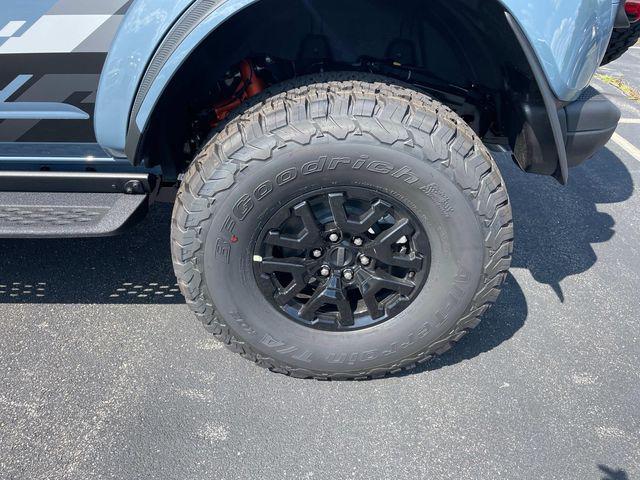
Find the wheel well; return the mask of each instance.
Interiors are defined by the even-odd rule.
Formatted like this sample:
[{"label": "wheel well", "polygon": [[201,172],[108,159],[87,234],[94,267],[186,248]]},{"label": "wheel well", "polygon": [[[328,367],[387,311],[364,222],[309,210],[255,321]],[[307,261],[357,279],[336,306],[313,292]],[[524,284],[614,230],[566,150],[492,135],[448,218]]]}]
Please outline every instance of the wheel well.
[{"label": "wheel well", "polygon": [[[296,76],[323,71],[358,71],[378,73],[411,85],[430,94],[457,112],[485,142],[501,144],[515,150],[526,123],[525,105],[542,105],[540,93],[521,48],[505,18],[503,6],[496,0],[429,0],[406,0],[394,2],[375,0],[262,0],[239,12],[214,31],[191,55],[171,81],[155,109],[138,150],[138,157],[149,166],[161,165],[165,177],[171,181],[187,168],[193,156],[216,123],[205,115],[217,103],[229,97],[230,84],[240,62],[247,58],[262,68],[266,83],[273,84]],[[531,168],[526,153],[516,160],[524,170]]]}]

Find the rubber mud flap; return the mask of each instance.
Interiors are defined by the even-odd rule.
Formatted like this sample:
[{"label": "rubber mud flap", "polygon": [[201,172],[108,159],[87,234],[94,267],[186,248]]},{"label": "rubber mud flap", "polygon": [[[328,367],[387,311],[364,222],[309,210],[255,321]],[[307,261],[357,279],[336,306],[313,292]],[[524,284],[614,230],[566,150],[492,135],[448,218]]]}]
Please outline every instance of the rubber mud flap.
[{"label": "rubber mud flap", "polygon": [[565,107],[563,111],[565,118],[567,156],[570,168],[576,166],[590,158],[610,140],[618,125],[621,114],[620,110],[604,95],[600,93],[593,87],[588,87],[578,99]]}]

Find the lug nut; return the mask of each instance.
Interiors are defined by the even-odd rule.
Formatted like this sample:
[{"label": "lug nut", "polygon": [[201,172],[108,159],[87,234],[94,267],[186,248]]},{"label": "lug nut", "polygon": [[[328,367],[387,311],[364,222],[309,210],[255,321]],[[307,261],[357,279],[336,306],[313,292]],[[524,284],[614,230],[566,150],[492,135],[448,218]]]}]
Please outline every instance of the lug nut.
[{"label": "lug nut", "polygon": [[345,280],[350,281],[353,279],[354,275],[352,270],[348,269],[343,271],[343,276]]},{"label": "lug nut", "polygon": [[354,245],[358,246],[362,246],[364,242],[362,238],[358,237],[355,237],[353,240]]},{"label": "lug nut", "polygon": [[330,275],[331,271],[329,267],[327,266],[323,266],[320,270],[320,275],[324,277],[328,277]]},{"label": "lug nut", "polygon": [[336,233],[331,233],[328,238],[332,242],[338,242],[340,238],[338,234]]},{"label": "lug nut", "polygon": [[369,265],[371,263],[371,259],[369,257],[362,255],[359,260],[360,260],[360,263],[365,266]]},{"label": "lug nut", "polygon": [[409,272],[408,277],[410,279],[414,279],[416,274],[416,273],[412,271],[413,272]]},{"label": "lug nut", "polygon": [[321,249],[314,249],[312,252],[312,256],[315,258],[319,258],[321,257],[323,252],[322,251]]}]

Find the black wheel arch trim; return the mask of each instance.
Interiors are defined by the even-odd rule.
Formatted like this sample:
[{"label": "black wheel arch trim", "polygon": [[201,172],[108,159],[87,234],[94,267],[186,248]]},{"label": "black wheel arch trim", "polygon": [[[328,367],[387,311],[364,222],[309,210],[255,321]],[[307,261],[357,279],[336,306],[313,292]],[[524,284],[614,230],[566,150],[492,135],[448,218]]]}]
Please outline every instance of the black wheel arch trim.
[{"label": "black wheel arch trim", "polygon": [[[566,184],[568,180],[568,162],[565,141],[565,137],[560,120],[559,113],[560,102],[553,93],[538,59],[531,44],[519,24],[509,12],[505,12],[506,18],[508,23],[512,29],[526,57],[540,91],[548,117],[555,144],[557,156],[556,159],[544,159],[544,163],[557,161],[557,168],[554,175],[562,184]],[[535,125],[539,129],[542,125]]]},{"label": "black wheel arch trim", "polygon": [[130,113],[128,123],[125,149],[125,153],[132,163],[137,163],[139,148],[142,143],[143,134],[139,129],[136,123],[136,118],[143,103],[153,83],[168,60],[185,38],[197,27],[215,10],[227,0],[195,0],[173,25],[156,50],[147,67],[138,87]]}]

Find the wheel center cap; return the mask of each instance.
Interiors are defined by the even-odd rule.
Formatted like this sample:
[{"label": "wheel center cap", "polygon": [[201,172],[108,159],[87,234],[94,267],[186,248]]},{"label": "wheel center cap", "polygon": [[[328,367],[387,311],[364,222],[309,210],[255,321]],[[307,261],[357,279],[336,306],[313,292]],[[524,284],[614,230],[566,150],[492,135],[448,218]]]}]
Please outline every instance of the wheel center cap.
[{"label": "wheel center cap", "polygon": [[349,249],[341,246],[339,246],[332,249],[328,252],[328,260],[333,267],[342,268],[352,264],[355,256],[353,252]]}]

